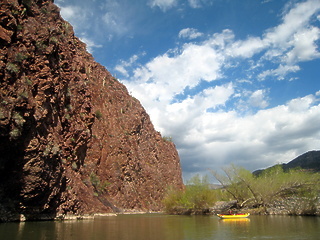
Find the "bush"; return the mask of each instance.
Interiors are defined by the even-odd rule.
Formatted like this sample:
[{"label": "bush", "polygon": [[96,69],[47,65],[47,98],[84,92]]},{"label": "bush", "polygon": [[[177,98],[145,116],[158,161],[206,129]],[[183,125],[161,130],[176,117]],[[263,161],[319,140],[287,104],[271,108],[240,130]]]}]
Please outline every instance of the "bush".
[{"label": "bush", "polygon": [[172,142],[172,140],[173,142],[172,137],[163,136],[163,138],[162,139],[166,142]]},{"label": "bush", "polygon": [[93,171],[90,175],[90,181],[95,190],[96,195],[97,194],[106,192],[107,188],[111,183],[110,183],[107,181],[102,181],[104,182],[100,181],[100,179],[98,175],[96,175]]},{"label": "bush", "polygon": [[[308,199],[312,200],[319,192],[319,187],[320,175],[301,171],[302,170],[291,170],[285,173],[280,165],[272,168],[264,172],[258,176],[256,176],[243,168],[232,166],[223,170],[226,176],[220,175],[214,172],[213,173],[216,178],[225,188],[238,203],[240,207],[248,206],[249,207],[266,207],[279,200],[288,199],[293,197],[297,197],[305,200]],[[308,207],[311,204],[307,203]]]},{"label": "bush", "polygon": [[14,128],[9,134],[11,139],[18,139],[16,138],[20,137],[21,133],[21,130],[17,128]]},{"label": "bush", "polygon": [[178,190],[173,188],[169,188],[163,202],[165,206],[165,211],[169,213],[175,213],[181,211],[192,213],[202,212],[206,210],[213,205],[216,199],[214,191],[210,189],[210,185],[207,176],[201,178],[198,174],[189,180],[186,187],[184,190]]},{"label": "bush", "polygon": [[95,116],[99,121],[102,117],[102,114],[100,110],[98,110],[95,112]]},{"label": "bush", "polygon": [[17,53],[15,57],[15,61],[20,63],[21,62],[26,59],[28,58],[28,56],[23,54],[24,53]]},{"label": "bush", "polygon": [[19,71],[18,65],[17,67],[14,63],[7,63],[6,68],[9,72],[14,73],[18,73]]}]

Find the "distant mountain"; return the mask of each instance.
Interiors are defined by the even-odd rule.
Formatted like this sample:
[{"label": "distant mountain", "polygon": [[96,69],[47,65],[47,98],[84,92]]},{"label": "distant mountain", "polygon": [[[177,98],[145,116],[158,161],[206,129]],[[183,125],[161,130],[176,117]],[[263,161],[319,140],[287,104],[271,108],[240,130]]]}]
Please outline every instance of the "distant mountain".
[{"label": "distant mountain", "polygon": [[[298,168],[314,172],[320,172],[320,151],[309,151],[299,156],[288,163],[281,164],[281,165],[284,170],[288,170],[296,168]],[[254,171],[253,174],[258,175],[262,173],[264,171],[273,167],[275,166],[271,167],[266,169],[258,170]]]}]

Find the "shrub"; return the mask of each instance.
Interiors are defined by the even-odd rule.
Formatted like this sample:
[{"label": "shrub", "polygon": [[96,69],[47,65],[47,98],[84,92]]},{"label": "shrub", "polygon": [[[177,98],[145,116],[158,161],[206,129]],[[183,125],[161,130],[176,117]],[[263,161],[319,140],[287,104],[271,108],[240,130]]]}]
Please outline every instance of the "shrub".
[{"label": "shrub", "polygon": [[49,43],[56,44],[57,44],[59,40],[54,36],[53,36],[49,38]]},{"label": "shrub", "polygon": [[99,121],[102,117],[102,114],[100,110],[98,110],[95,112],[95,116]]},{"label": "shrub", "polygon": [[98,176],[94,173],[92,172],[90,175],[90,181],[95,190],[95,194],[104,193],[106,191],[107,185],[108,187],[111,183],[107,182],[109,181],[104,181],[102,182],[99,177],[100,176]]},{"label": "shrub", "polygon": [[[232,166],[223,170],[226,176],[218,175],[217,173],[213,173],[216,178],[225,188],[235,200],[237,200],[240,207],[249,206],[262,207],[266,207],[279,200],[288,199],[294,197],[298,197],[302,199],[308,199],[312,200],[319,192],[319,184],[320,178],[319,174],[314,174],[297,170],[291,170],[285,173],[280,165],[267,170],[258,176],[254,175],[246,169],[238,167]],[[306,208],[309,208],[309,204],[306,204]]]},{"label": "shrub", "polygon": [[9,134],[11,139],[17,139],[21,134],[21,130],[17,128],[14,128]]},{"label": "shrub", "polygon": [[0,109],[0,119],[5,119],[5,115],[2,109]]},{"label": "shrub", "polygon": [[163,136],[162,139],[166,142],[172,142],[172,140],[173,142],[172,137]]},{"label": "shrub", "polygon": [[19,71],[18,65],[17,67],[14,63],[9,63],[11,62],[7,63],[6,68],[9,72],[14,73],[18,73]]},{"label": "shrub", "polygon": [[178,190],[173,188],[169,188],[163,202],[165,206],[165,211],[168,213],[175,213],[181,211],[193,213],[202,212],[207,209],[214,204],[216,199],[214,191],[210,189],[210,185],[207,176],[201,178],[198,174],[189,180],[184,190]]},{"label": "shrub", "polygon": [[71,164],[73,170],[77,170],[78,168],[78,166],[76,162],[72,162],[72,166]]},{"label": "shrub", "polygon": [[100,184],[100,180],[98,176],[94,173],[92,172],[90,175],[90,181],[93,186],[98,186]]},{"label": "shrub", "polygon": [[33,84],[31,79],[27,77],[25,77],[25,82],[26,80],[27,85],[32,86],[32,84]]},{"label": "shrub", "polygon": [[27,56],[22,53],[17,53],[15,57],[16,62],[21,62],[29,57],[27,57]]},{"label": "shrub", "polygon": [[15,112],[14,113],[12,117],[17,125],[17,126],[22,127],[24,125],[25,121],[24,119],[19,113]]}]

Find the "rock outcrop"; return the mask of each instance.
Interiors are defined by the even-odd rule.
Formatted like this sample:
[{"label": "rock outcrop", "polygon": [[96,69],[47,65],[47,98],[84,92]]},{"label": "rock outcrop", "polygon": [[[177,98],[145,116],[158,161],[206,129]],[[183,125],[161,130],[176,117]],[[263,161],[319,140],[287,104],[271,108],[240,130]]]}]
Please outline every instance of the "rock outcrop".
[{"label": "rock outcrop", "polygon": [[59,10],[50,0],[1,0],[0,16],[0,221],[18,220],[23,217],[28,220],[45,218],[50,219],[67,215],[78,215],[122,211],[159,211],[162,206],[161,201],[168,185],[173,185],[179,188],[183,188],[179,156],[173,143],[164,139],[154,128],[149,117],[138,100],[128,94],[126,87],[120,83],[86,51],[85,45],[75,36],[71,25],[60,17]]}]

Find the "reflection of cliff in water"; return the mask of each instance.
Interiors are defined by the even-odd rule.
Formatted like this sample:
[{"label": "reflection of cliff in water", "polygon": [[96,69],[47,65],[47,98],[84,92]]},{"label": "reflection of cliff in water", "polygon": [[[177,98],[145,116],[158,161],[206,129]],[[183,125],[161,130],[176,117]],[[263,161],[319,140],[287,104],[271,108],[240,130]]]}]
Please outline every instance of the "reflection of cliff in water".
[{"label": "reflection of cliff in water", "polygon": [[0,239],[71,239],[82,240],[93,239],[97,240],[114,239],[147,240],[195,240],[218,239],[228,240],[243,239],[291,239],[295,240],[302,239],[318,239],[320,225],[320,221],[315,217],[277,216],[252,216],[250,221],[227,221],[221,220],[215,216],[173,216],[157,214],[143,214],[139,215],[122,215],[106,217],[99,217],[89,220],[77,221],[33,222],[0,224]]}]

